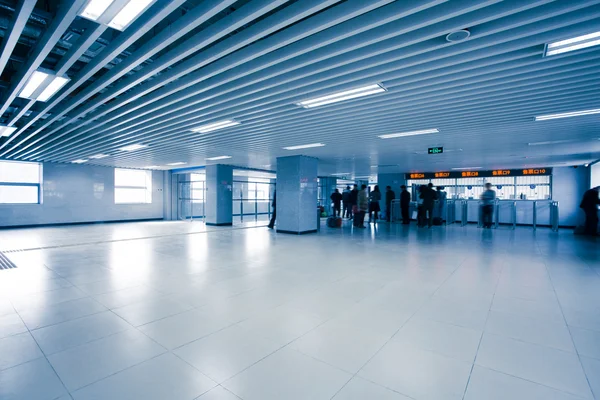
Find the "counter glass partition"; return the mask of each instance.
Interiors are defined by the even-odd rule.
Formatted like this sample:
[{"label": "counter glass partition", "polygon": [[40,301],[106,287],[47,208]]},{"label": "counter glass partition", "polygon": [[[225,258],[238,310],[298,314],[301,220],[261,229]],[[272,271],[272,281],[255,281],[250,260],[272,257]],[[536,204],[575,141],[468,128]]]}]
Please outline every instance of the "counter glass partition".
[{"label": "counter glass partition", "polygon": [[498,199],[503,200],[547,200],[551,199],[551,176],[544,176],[493,177],[476,177],[449,179],[424,179],[408,180],[407,185],[411,191],[414,186],[424,185],[431,183],[435,186],[443,186],[448,199],[479,199],[485,188],[485,184],[489,182],[492,184]]}]

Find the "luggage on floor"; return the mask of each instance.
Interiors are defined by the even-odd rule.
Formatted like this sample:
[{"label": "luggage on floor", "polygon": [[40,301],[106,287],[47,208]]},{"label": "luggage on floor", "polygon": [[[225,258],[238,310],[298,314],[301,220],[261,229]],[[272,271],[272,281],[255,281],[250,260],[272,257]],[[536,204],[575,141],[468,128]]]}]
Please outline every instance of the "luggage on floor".
[{"label": "luggage on floor", "polygon": [[332,216],[327,219],[327,226],[333,228],[341,227],[342,223],[342,219],[338,217],[337,218]]},{"label": "luggage on floor", "polygon": [[443,223],[443,222],[442,218],[438,217],[434,217],[433,220],[433,225],[437,226],[441,226]]}]

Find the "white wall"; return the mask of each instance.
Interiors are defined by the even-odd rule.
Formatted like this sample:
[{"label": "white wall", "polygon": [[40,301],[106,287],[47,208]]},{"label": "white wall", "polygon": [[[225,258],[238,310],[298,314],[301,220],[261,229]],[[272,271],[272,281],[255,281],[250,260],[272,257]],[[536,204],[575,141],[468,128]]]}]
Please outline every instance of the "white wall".
[{"label": "white wall", "polygon": [[591,171],[590,172],[590,186],[591,188],[600,186],[600,162],[599,162],[595,164],[594,164],[590,167]]},{"label": "white wall", "polygon": [[553,200],[559,201],[559,226],[576,226],[582,224],[584,218],[583,213],[579,207],[584,192],[589,189],[590,169],[579,165],[579,168],[567,167],[559,167],[553,169],[552,186],[552,194]]},{"label": "white wall", "polygon": [[163,219],[163,188],[164,180],[162,171],[153,171],[152,188],[152,204],[118,205],[114,203],[114,168],[79,165],[45,163],[43,167],[43,199],[42,204],[19,205],[0,205],[0,227],[71,223],[150,219]]}]

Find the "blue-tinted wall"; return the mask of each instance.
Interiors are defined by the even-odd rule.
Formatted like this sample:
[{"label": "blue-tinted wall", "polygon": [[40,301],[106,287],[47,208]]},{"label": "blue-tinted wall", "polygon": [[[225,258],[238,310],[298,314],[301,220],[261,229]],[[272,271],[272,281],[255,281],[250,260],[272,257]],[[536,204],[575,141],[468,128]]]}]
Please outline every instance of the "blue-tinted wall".
[{"label": "blue-tinted wall", "polygon": [[43,167],[43,199],[42,204],[30,205],[0,205],[0,227],[48,224],[91,222],[127,220],[152,219],[163,219],[163,193],[164,171],[153,171],[152,188],[152,204],[114,205],[114,168],[80,165],[45,163]]}]

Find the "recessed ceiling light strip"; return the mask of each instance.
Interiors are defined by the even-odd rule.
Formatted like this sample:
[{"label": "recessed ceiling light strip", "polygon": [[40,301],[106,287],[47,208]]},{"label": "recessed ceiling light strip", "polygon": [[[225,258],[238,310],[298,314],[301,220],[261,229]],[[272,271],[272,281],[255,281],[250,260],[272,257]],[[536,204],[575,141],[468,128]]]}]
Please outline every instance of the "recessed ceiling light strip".
[{"label": "recessed ceiling light strip", "polygon": [[191,131],[202,133],[206,133],[233,126],[240,125],[240,122],[233,120],[223,120],[225,121],[221,121],[214,123],[205,125],[197,127],[191,129]]},{"label": "recessed ceiling light strip", "polygon": [[387,139],[394,138],[411,136],[420,135],[426,134],[439,133],[439,130],[436,128],[432,129],[430,129],[413,131],[398,133],[379,135],[378,137],[382,139]]},{"label": "recessed ceiling light strip", "polygon": [[594,46],[600,45],[600,32],[595,32],[588,34],[561,41],[550,43],[546,46],[546,50],[545,55],[550,56],[578,50]]},{"label": "recessed ceiling light strip", "polygon": [[311,143],[313,144],[299,145],[293,146],[283,147],[284,150],[295,150],[313,148],[326,146],[322,143]]},{"label": "recessed ceiling light strip", "polygon": [[555,119],[587,115],[600,114],[600,109],[594,109],[590,110],[586,110],[582,111],[570,112],[538,116],[535,117],[535,121],[541,121]]},{"label": "recessed ceiling light strip", "polygon": [[311,108],[343,101],[366,96],[373,94],[385,92],[387,91],[384,87],[379,84],[374,84],[353,89],[311,99],[298,102],[297,105],[306,108]]}]

